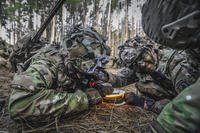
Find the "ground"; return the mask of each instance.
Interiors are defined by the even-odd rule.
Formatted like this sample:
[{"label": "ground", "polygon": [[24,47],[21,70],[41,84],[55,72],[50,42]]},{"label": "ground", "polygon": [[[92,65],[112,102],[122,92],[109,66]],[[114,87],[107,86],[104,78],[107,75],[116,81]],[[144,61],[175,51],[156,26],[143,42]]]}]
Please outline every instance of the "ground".
[{"label": "ground", "polygon": [[[149,132],[149,123],[155,119],[156,115],[151,112],[143,110],[140,108],[126,105],[117,107],[109,105],[99,105],[93,108],[89,111],[85,112],[78,116],[73,118],[63,118],[59,121],[55,120],[55,121],[44,126],[40,126],[36,125],[36,127],[26,124],[16,123],[11,120],[8,113],[7,108],[7,104],[0,113],[0,132],[7,132],[11,133],[20,132],[28,133],[35,132],[46,132],[50,133],[57,132],[63,133],[70,132],[80,133],[89,132],[93,133],[94,132],[100,133],[107,132],[111,133],[116,132],[124,133],[145,132],[143,133]],[[0,69],[0,96],[5,96],[7,97],[6,101],[8,101],[8,97],[10,89],[9,84],[12,78],[13,74],[8,71],[9,70],[4,69]],[[122,88],[122,89],[135,91],[134,84]],[[113,69],[112,72],[116,72]]]}]

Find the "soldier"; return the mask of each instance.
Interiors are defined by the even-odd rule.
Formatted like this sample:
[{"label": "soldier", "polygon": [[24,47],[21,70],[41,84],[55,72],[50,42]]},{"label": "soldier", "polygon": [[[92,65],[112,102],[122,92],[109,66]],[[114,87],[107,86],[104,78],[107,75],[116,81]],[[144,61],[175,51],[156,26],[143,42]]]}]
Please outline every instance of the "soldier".
[{"label": "soldier", "polygon": [[[158,110],[157,106],[154,110],[155,101],[157,100],[162,100],[164,105],[168,100],[163,100],[161,99],[165,98],[169,99],[173,97],[174,96],[169,93],[172,90],[167,90],[172,83],[165,76],[160,74],[158,75],[157,69],[159,64],[158,60],[159,60],[158,50],[153,48],[153,46],[147,43],[147,42],[144,38],[137,36],[132,39],[127,40],[123,45],[119,47],[119,57],[121,61],[125,64],[125,67],[121,69],[120,70],[117,75],[116,75],[109,73],[105,74],[104,78],[100,78],[103,79],[107,79],[104,81],[107,81],[113,85],[113,87],[121,87],[132,83],[136,83],[136,85],[137,89],[141,92],[143,96],[136,95],[135,93],[128,93],[127,97],[125,98],[128,104],[139,106],[144,108],[158,112],[160,111],[162,107],[161,106]],[[158,81],[157,82],[158,78],[163,81],[162,84]]]},{"label": "soldier", "polygon": [[184,0],[147,0],[143,7],[142,12],[142,23],[144,30],[148,36],[158,43],[176,49],[181,49],[186,50],[187,58],[188,65],[180,67],[179,68],[180,64],[170,70],[172,80],[174,86],[180,86],[181,89],[176,89],[179,95],[170,102],[162,111],[155,122],[152,125],[152,132],[168,132],[176,132],[186,133],[193,132],[191,133],[200,132],[200,93],[199,89],[200,87],[200,78],[199,80],[200,72],[200,49],[199,45],[200,41],[200,27],[199,23],[200,9],[200,4],[199,0],[186,1]]},{"label": "soldier", "polygon": [[[88,109],[101,101],[101,97],[107,94],[112,93],[112,87],[106,84],[99,82],[94,75],[88,73],[88,71],[93,64],[96,57],[100,55],[108,55],[107,50],[108,48],[105,44],[105,40],[95,29],[91,28],[87,28],[75,27],[67,37],[63,39],[62,46],[54,45],[49,45],[44,47],[40,49],[38,53],[33,56],[29,59],[29,65],[25,68],[24,66],[24,71],[16,73],[11,84],[12,91],[11,92],[8,106],[10,115],[13,120],[18,121],[35,122],[42,121],[46,122],[52,119],[58,118],[61,116],[67,117],[68,116],[79,113]],[[93,79],[98,81],[94,84]]]},{"label": "soldier", "polygon": [[[137,37],[134,38],[127,41],[121,46],[119,46],[119,57],[125,66],[125,67],[120,70],[120,74],[116,75],[109,74],[109,82],[110,82],[115,86],[117,87],[126,85],[132,83],[133,83],[139,80],[146,80],[143,78],[148,78],[147,75],[157,67],[158,63],[158,57],[156,52],[158,52],[151,46],[153,45],[145,45],[142,41],[141,43],[142,38],[137,36]],[[123,80],[123,82],[121,81],[119,80]]]},{"label": "soldier", "polygon": [[[142,95],[142,96],[137,95],[133,92],[128,94],[126,98],[127,103],[133,105],[139,106],[152,111],[159,113],[168,102],[178,94],[178,91],[181,91],[184,86],[188,86],[192,81],[194,79],[186,77],[185,80],[186,80],[185,84],[177,84],[173,85],[172,78],[171,79],[173,73],[178,72],[177,70],[183,69],[182,73],[186,71],[189,77],[190,75],[182,66],[183,63],[186,67],[186,60],[185,53],[181,51],[176,51],[171,49],[167,50],[168,49],[162,50],[163,54],[161,56],[161,51],[159,52],[156,48],[155,50],[151,44],[150,46],[146,40],[136,35],[135,38],[127,40],[124,45],[120,46],[119,49],[120,50],[119,55],[120,59],[122,60],[126,67],[121,69],[118,75],[108,74],[108,81],[115,87],[119,87],[127,85],[132,83],[136,83],[136,87]],[[169,53],[165,55],[166,51]],[[172,69],[174,70],[172,74]]]}]

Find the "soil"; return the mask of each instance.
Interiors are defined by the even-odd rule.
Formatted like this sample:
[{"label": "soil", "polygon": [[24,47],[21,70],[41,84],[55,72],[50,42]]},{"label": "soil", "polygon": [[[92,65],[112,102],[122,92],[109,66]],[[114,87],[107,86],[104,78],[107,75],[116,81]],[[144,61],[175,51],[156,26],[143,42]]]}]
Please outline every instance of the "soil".
[{"label": "soil", "polygon": [[[11,133],[22,132],[27,133],[34,132],[43,132],[52,133],[56,132],[63,133],[70,133],[72,132],[77,133],[81,132],[82,133],[87,132],[91,133],[95,132],[99,133],[108,132],[110,133],[115,132],[124,133],[145,132],[143,133],[149,132],[149,123],[155,119],[156,115],[153,113],[134,106],[122,105],[124,106],[115,106],[103,104],[97,106],[73,118],[63,118],[58,121],[57,119],[52,123],[50,123],[44,126],[38,125],[34,127],[24,123],[17,123],[11,120],[7,108],[8,104],[8,98],[10,90],[9,85],[12,79],[13,75],[12,73],[5,69],[0,69],[0,96],[6,96],[6,104],[0,113],[0,132],[7,132]],[[134,84],[121,88],[127,90],[132,91],[136,91]],[[115,73],[115,70],[110,70],[114,73]]]}]

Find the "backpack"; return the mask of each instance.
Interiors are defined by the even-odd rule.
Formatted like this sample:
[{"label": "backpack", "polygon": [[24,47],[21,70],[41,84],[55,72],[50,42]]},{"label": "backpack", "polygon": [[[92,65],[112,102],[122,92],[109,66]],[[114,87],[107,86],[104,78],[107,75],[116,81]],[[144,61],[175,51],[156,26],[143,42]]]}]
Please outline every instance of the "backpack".
[{"label": "backpack", "polygon": [[25,35],[14,44],[11,54],[9,58],[9,60],[11,64],[11,70],[15,72],[18,70],[18,65],[22,64],[29,59],[38,52],[38,50],[45,46],[45,44],[46,44],[48,43],[43,40],[41,40],[36,43],[31,41],[32,36],[33,38],[34,32],[32,32],[30,33]]}]

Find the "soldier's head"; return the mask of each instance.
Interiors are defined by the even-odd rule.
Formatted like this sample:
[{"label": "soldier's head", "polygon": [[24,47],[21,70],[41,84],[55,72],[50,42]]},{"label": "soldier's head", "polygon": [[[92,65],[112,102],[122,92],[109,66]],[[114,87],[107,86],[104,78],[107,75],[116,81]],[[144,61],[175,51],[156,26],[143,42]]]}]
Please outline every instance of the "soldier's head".
[{"label": "soldier's head", "polygon": [[162,1],[158,0],[147,0],[143,7],[142,12],[142,25],[145,33],[152,39],[156,42],[169,47],[176,49],[190,49],[199,48],[200,40],[200,1],[198,0],[166,0]]},{"label": "soldier's head", "polygon": [[90,27],[84,28],[80,26],[75,26],[75,27],[71,29],[69,33],[65,39],[63,39],[62,46],[68,50],[69,52],[69,58],[72,59],[78,58],[83,60],[84,61],[95,61],[95,59],[102,55],[106,55],[109,56],[110,54],[110,49],[106,44],[106,38],[104,37],[95,30],[94,28]]},{"label": "soldier's head", "polygon": [[157,50],[154,49],[153,46],[147,43],[144,38],[137,36],[133,38],[128,40],[122,45],[118,47],[119,49],[119,56],[122,62],[127,66],[136,68],[136,72],[137,71],[141,73],[149,73],[156,69],[158,64],[158,57]]},{"label": "soldier's head", "polygon": [[75,58],[90,59],[94,59],[98,56],[103,54],[109,56],[110,54],[110,49],[106,44],[106,38],[101,35],[92,27],[82,28],[84,27],[78,26],[74,26],[76,27],[72,28],[66,38],[64,39],[63,40],[62,44],[64,48],[66,48],[69,52],[70,59],[71,58]]},{"label": "soldier's head", "polygon": [[158,56],[158,50],[156,49],[154,49],[153,45],[150,45],[148,44],[144,46],[137,52],[139,52],[138,55],[137,59],[133,62],[136,64],[136,69],[137,67],[136,71],[138,71],[140,73],[148,74],[152,72],[157,68],[159,63]]}]

